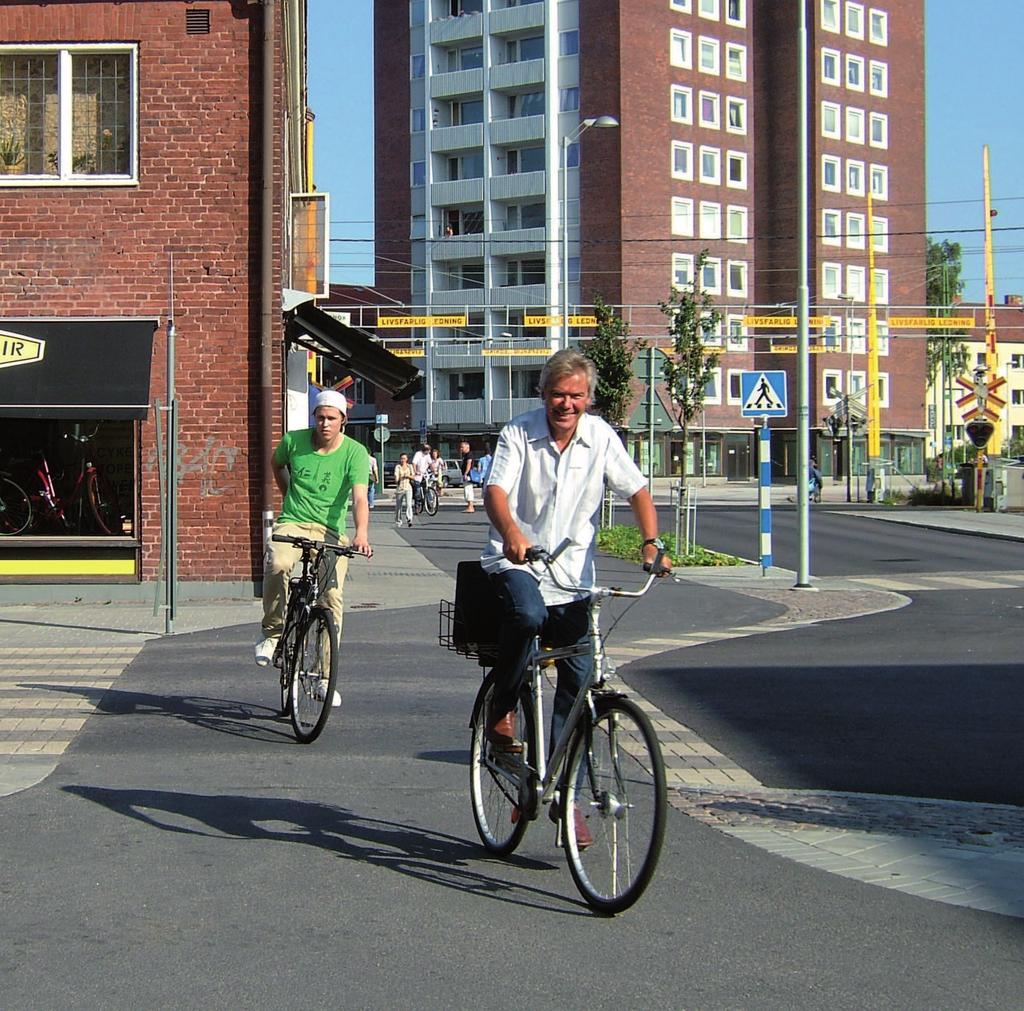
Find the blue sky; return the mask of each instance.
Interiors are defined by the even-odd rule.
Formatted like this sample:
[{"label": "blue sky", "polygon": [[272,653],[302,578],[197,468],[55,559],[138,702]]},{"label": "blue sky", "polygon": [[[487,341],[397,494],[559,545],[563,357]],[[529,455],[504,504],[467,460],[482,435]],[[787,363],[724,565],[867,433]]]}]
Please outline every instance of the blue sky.
[{"label": "blue sky", "polygon": [[[1024,139],[1019,110],[1022,89],[1020,53],[1024,30],[1024,1],[1010,0],[925,0],[926,26],[928,225],[932,238],[959,241],[964,249],[965,297],[973,302],[984,298],[982,146],[989,144],[992,202],[999,215],[993,220],[997,303],[1006,292],[1024,293]],[[309,0],[309,70],[310,104],[316,114],[315,177],[317,188],[331,194],[333,282],[372,284],[373,181],[372,0]]]}]

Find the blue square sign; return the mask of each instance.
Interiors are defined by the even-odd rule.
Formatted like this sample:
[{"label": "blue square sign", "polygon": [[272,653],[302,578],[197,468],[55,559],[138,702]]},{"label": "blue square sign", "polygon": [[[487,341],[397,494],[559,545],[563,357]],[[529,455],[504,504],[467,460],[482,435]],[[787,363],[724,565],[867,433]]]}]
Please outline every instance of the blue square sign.
[{"label": "blue square sign", "polygon": [[741,371],[741,396],[742,402],[741,417],[785,417],[788,413],[785,370],[775,371]]}]

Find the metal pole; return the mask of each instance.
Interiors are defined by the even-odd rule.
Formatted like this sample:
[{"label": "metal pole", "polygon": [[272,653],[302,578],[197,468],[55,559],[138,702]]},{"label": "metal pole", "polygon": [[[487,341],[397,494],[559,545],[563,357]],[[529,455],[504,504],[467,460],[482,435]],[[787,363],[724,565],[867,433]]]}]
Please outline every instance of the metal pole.
[{"label": "metal pole", "polygon": [[166,467],[167,465],[167,496],[166,513],[167,521],[165,549],[167,557],[165,570],[166,584],[165,634],[172,634],[177,602],[177,569],[176,564],[177,542],[177,479],[178,475],[176,447],[177,443],[177,416],[174,381],[175,373],[175,348],[176,330],[174,322],[173,252],[169,264],[169,279],[170,307],[167,330],[167,377],[166,381],[168,412]]},{"label": "metal pole", "polygon": [[[767,576],[772,564],[772,533],[770,435],[767,417],[764,417],[760,428],[758,444],[758,488],[759,510],[759,544],[762,575]],[[805,493],[800,496],[806,499]]]},{"label": "metal pole", "polygon": [[846,500],[849,504],[852,500],[851,486],[853,455],[853,441],[851,419],[850,413],[851,407],[849,394],[845,394],[845,419],[847,444],[846,479]]},{"label": "metal pole", "polygon": [[654,437],[655,427],[654,423],[655,397],[654,383],[655,379],[655,349],[653,345],[649,348],[648,367],[648,491],[653,497],[654,459]]},{"label": "metal pole", "polygon": [[568,212],[568,153],[571,135],[565,135],[562,142],[562,158],[561,162],[562,182],[562,321],[561,334],[562,338],[561,347],[568,348],[569,344],[569,240],[568,233],[569,229]]},{"label": "metal pole", "polygon": [[798,36],[798,188],[798,222],[799,244],[798,287],[798,405],[797,409],[798,443],[797,482],[798,490],[797,501],[799,544],[796,587],[809,588],[810,550],[810,505],[806,491],[809,481],[809,337],[808,328],[809,306],[808,265],[808,90],[807,16],[805,0],[800,0]]}]

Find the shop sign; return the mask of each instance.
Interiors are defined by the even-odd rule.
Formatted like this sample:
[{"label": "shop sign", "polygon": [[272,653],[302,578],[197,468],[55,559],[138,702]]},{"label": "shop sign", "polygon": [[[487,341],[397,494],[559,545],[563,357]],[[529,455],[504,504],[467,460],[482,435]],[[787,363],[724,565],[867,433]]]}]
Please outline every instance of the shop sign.
[{"label": "shop sign", "polygon": [[0,368],[12,367],[42,361],[45,353],[45,341],[4,330],[0,330]]}]

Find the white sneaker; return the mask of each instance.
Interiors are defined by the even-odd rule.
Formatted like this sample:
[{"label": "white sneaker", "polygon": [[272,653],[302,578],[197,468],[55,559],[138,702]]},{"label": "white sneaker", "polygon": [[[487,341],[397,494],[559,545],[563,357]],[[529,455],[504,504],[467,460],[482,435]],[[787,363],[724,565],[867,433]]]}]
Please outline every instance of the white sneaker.
[{"label": "white sneaker", "polygon": [[[321,678],[318,683],[316,691],[316,698],[322,702],[326,697],[328,682],[327,678]],[[339,691],[335,690],[333,692],[331,705],[333,709],[341,706],[341,697]]]},{"label": "white sneaker", "polygon": [[255,660],[256,664],[262,667],[269,665],[272,660],[279,641],[279,636],[267,637],[256,644],[255,649]]}]

